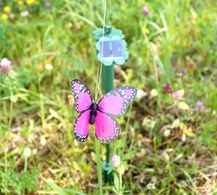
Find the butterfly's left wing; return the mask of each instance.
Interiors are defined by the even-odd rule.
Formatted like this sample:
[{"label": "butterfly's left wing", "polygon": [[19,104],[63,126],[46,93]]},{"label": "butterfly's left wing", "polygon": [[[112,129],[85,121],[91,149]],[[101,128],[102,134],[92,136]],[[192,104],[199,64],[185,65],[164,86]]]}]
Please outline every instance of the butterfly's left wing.
[{"label": "butterfly's left wing", "polygon": [[97,115],[95,119],[95,133],[97,138],[101,143],[106,144],[110,143],[111,142],[116,140],[119,136],[120,131],[120,127],[118,123],[115,119],[115,118],[109,115],[110,114],[103,113],[99,111],[97,111]]},{"label": "butterfly's left wing", "polygon": [[98,109],[102,112],[107,113],[110,115],[116,116],[120,116],[124,114],[126,111],[128,107],[135,97],[137,93],[137,89],[135,87],[131,86],[124,86],[113,90],[105,94],[100,100],[98,104]]}]

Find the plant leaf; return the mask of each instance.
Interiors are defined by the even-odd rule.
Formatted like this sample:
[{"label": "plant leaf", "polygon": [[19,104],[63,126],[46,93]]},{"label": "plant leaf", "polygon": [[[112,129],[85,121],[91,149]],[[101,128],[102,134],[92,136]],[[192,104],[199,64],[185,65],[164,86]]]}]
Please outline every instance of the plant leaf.
[{"label": "plant leaf", "polygon": [[184,110],[188,110],[189,109],[189,105],[188,107],[187,103],[180,101],[182,102],[178,102],[177,104],[178,108]]},{"label": "plant leaf", "polygon": [[63,190],[63,189],[56,185],[54,181],[46,180],[45,178],[39,177],[46,182],[48,186],[58,193],[60,195],[68,195],[68,193],[65,193],[67,192]]}]

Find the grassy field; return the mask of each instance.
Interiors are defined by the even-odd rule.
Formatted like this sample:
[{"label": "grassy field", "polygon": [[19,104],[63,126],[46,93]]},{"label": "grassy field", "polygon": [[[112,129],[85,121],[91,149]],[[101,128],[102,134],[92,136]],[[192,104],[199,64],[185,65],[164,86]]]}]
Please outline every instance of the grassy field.
[{"label": "grassy field", "polygon": [[[111,156],[118,155],[121,161],[118,167],[113,168],[114,181],[108,185],[103,185],[103,194],[122,194],[209,195],[217,195],[217,57],[217,0],[134,0],[108,0],[107,5],[106,23],[123,32],[128,49],[129,58],[123,66],[115,65],[115,87],[127,85],[135,86],[138,90],[137,96],[133,103],[124,116],[116,117],[122,128],[120,138],[111,144]],[[75,119],[78,115],[68,99],[71,94],[70,82],[74,77],[84,81],[94,94],[100,63],[96,57],[95,41],[93,31],[104,26],[104,1],[96,0],[63,0],[47,2],[43,0],[0,0],[0,139],[0,194],[99,194],[96,161],[97,157],[94,142],[95,133],[92,127],[87,141],[83,143],[78,142],[73,135],[73,127]],[[105,161],[106,147],[99,143],[101,163]]]}]

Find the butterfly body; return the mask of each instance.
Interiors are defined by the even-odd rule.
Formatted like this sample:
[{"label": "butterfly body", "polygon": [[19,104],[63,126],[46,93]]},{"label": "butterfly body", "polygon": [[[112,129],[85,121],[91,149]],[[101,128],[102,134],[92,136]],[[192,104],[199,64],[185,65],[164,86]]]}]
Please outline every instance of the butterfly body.
[{"label": "butterfly body", "polygon": [[71,84],[72,91],[75,101],[75,107],[76,111],[80,113],[75,122],[74,127],[74,134],[76,139],[82,142],[86,141],[88,134],[89,128],[89,124],[94,125],[95,129],[95,134],[98,140],[102,143],[107,144],[111,142],[116,140],[119,136],[120,131],[120,127],[114,116],[122,116],[126,111],[128,107],[135,97],[137,92],[136,88],[132,86],[128,86],[120,87],[111,91],[107,93],[100,99],[98,103],[93,102],[91,94],[87,86],[81,81],[77,79],[72,79]]},{"label": "butterfly body", "polygon": [[91,107],[89,108],[91,109],[89,122],[92,126],[93,125],[97,114],[98,106],[96,103],[92,103]]}]

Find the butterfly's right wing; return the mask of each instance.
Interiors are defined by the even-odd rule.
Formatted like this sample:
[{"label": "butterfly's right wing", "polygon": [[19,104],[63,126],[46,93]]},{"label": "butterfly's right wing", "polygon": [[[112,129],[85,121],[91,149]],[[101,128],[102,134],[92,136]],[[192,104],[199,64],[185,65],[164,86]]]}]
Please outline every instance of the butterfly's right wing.
[{"label": "butterfly's right wing", "polygon": [[114,141],[119,137],[120,131],[120,127],[118,123],[114,117],[106,113],[105,113],[98,111],[97,110],[97,115],[95,119],[95,133],[97,138],[101,143],[106,144],[110,143],[110,142]]},{"label": "butterfly's right wing", "polygon": [[71,87],[72,93],[74,97],[75,103],[75,107],[76,111],[81,113],[82,112],[89,109],[92,103],[92,98],[90,92],[88,88],[82,81],[77,79],[73,79],[71,82]]},{"label": "butterfly's right wing", "polygon": [[85,111],[78,116],[75,122],[74,127],[74,135],[76,139],[82,142],[86,141],[86,140],[88,136],[89,129],[89,125],[90,111],[92,110],[88,110],[86,111]]}]

